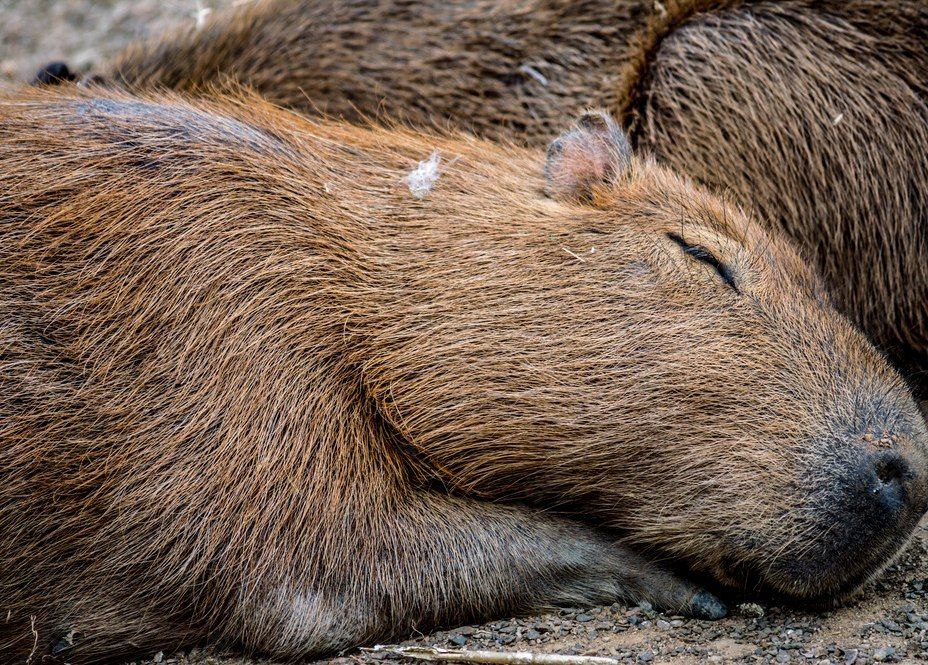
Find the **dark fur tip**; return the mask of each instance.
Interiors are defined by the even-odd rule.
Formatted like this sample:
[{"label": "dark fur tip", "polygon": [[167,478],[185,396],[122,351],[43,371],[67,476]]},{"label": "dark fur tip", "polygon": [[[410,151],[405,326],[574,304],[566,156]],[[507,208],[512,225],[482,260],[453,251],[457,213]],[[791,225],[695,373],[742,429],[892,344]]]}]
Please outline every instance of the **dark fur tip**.
[{"label": "dark fur tip", "polygon": [[36,74],[34,80],[34,85],[57,85],[66,82],[74,81],[76,77],[70,70],[66,63],[57,61],[46,64]]},{"label": "dark fur tip", "polygon": [[693,618],[707,620],[718,620],[724,618],[728,613],[727,608],[720,600],[710,593],[705,591],[701,591],[693,596],[690,604],[689,613]]}]

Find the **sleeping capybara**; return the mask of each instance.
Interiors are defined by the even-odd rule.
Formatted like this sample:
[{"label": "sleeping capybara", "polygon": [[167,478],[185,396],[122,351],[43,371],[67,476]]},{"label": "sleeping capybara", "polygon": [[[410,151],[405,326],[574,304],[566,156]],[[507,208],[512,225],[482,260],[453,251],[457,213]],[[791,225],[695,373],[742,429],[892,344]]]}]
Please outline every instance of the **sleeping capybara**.
[{"label": "sleeping capybara", "polygon": [[489,137],[520,137],[537,146],[549,140],[558,125],[587,105],[603,106],[626,120],[633,143],[707,185],[732,192],[768,226],[785,229],[817,263],[838,306],[912,374],[924,393],[928,380],[928,143],[928,4],[922,0],[537,0],[517,3],[492,0],[450,4],[442,0],[331,2],[320,0],[266,0],[214,18],[200,32],[192,29],[126,51],[102,70],[105,79],[138,87],[161,86],[191,91],[233,79],[249,84],[270,100],[310,113],[318,109],[348,118],[381,113],[420,124],[445,119]]},{"label": "sleeping capybara", "polygon": [[603,114],[587,113],[543,153],[474,139],[312,121],[251,98],[190,102],[171,96],[138,96],[75,89],[4,91],[0,101],[0,576],[0,663],[48,654],[76,664],[211,640],[286,658],[320,654],[433,626],[560,605],[647,599],[663,607],[718,618],[725,609],[713,596],[650,562],[660,556],[727,584],[802,598],[843,598],[878,571],[905,543],[928,503],[928,432],[902,379],[853,325],[833,309],[816,273],[782,239],[764,232],[740,211],[650,161],[632,156],[623,133]]}]

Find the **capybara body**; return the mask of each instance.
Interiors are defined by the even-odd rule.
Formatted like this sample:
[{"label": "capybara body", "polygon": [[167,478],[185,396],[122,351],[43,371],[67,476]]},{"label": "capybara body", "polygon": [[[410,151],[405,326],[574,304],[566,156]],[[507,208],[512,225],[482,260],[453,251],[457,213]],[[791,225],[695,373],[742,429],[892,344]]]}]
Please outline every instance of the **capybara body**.
[{"label": "capybara body", "polygon": [[618,110],[623,71],[634,61],[627,42],[645,24],[653,8],[652,0],[556,0],[443,2],[439,0],[405,1],[259,0],[232,11],[216,13],[200,30],[189,26],[156,41],[131,46],[96,73],[105,81],[125,83],[134,88],[166,88],[191,92],[231,81],[242,82],[275,103],[309,113],[323,113],[353,121],[381,115],[421,126],[453,120],[457,126],[490,138],[546,144],[574,116],[594,105]]},{"label": "capybara body", "polygon": [[[471,139],[313,122],[250,99],[203,102],[67,90],[6,92],[0,99],[0,258],[0,662],[19,663],[49,654],[77,664],[211,640],[281,657],[316,655],[433,626],[560,605],[646,598],[663,607],[718,617],[714,597],[648,562],[656,554],[729,584],[806,598],[840,597],[865,581],[902,547],[926,507],[926,430],[903,380],[851,324],[833,310],[816,274],[781,240],[764,232],[741,212],[653,163],[630,156],[624,138],[604,116],[587,115],[544,154]],[[412,176],[418,162],[439,164],[426,186]]]},{"label": "capybara body", "polygon": [[669,0],[660,4],[644,0],[424,2],[330,2],[319,0],[266,0],[216,18],[204,28],[129,49],[104,70],[104,78],[138,87],[161,86],[194,91],[232,78],[246,83],[274,102],[308,112],[320,110],[349,118],[382,114],[421,124],[446,120],[489,137],[519,137],[535,145],[549,140],[558,126],[584,106],[603,106],[627,120],[633,142],[707,185],[730,191],[770,227],[785,229],[816,262],[839,306],[905,368],[923,393],[928,385],[928,202],[924,193],[928,179],[928,4],[920,0]]}]

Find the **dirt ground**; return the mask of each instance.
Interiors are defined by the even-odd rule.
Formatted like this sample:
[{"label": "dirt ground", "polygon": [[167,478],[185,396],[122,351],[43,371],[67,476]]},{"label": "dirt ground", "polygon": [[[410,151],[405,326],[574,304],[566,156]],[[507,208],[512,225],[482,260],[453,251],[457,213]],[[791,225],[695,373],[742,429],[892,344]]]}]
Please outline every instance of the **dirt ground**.
[{"label": "dirt ground", "polygon": [[[928,660],[928,538],[924,525],[909,552],[855,603],[835,611],[816,613],[755,605],[733,606],[732,616],[714,624],[655,613],[648,607],[615,606],[493,622],[480,626],[468,626],[417,637],[412,643],[451,647],[610,656],[629,663],[681,663],[761,662],[858,663]],[[0,80],[28,80],[42,64],[61,58],[78,70],[86,70],[133,39],[161,32],[166,26],[180,22],[195,23],[205,12],[234,4],[234,0],[0,0]],[[255,665],[262,663],[204,650],[183,654],[153,654],[148,663],[184,665]],[[338,665],[352,665],[392,659],[381,654],[353,654],[332,661]]]}]

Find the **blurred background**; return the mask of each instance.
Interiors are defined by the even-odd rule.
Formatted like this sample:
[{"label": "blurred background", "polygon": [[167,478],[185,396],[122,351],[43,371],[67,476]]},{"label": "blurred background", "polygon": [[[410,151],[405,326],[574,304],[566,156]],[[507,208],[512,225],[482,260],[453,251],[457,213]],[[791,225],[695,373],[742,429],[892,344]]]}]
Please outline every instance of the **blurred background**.
[{"label": "blurred background", "polygon": [[168,27],[186,22],[194,27],[216,9],[248,3],[254,0],[0,0],[0,80],[29,80],[40,67],[52,60],[65,60],[74,71],[82,72],[114,53],[132,40],[159,33]]}]

